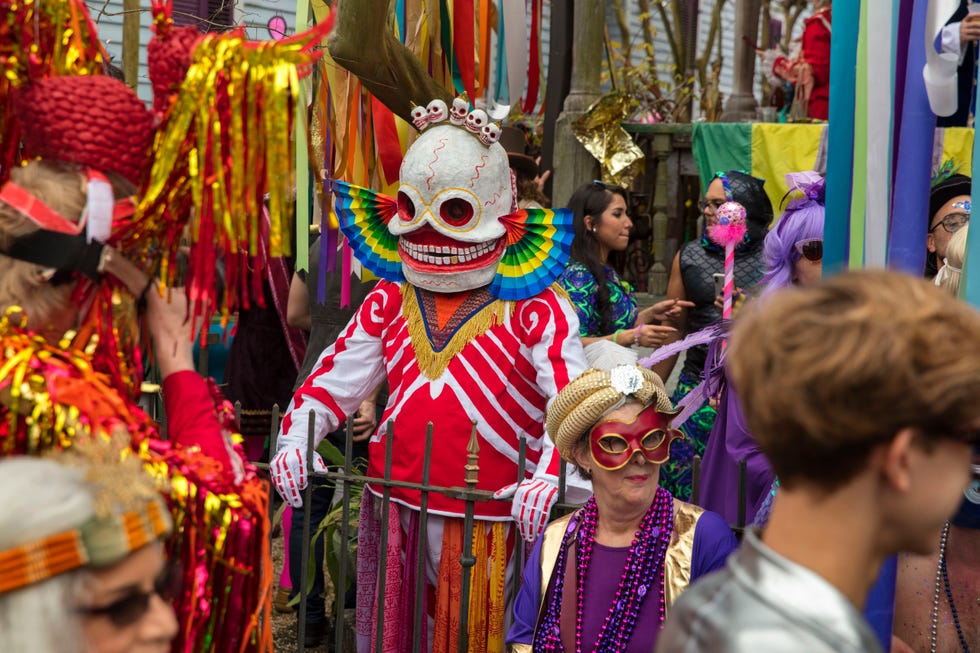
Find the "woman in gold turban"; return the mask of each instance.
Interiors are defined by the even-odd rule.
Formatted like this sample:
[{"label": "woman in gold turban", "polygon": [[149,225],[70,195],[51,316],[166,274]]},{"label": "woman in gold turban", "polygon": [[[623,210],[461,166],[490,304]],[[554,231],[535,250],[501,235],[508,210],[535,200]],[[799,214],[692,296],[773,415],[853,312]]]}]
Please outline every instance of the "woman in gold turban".
[{"label": "woman in gold turban", "polygon": [[559,393],[547,414],[547,429],[562,457],[574,463],[582,475],[592,480],[595,496],[576,512],[551,523],[535,546],[525,567],[523,584],[515,602],[515,620],[508,637],[509,651],[651,651],[672,600],[694,579],[721,566],[736,544],[734,535],[719,516],[673,498],[668,491],[658,486],[660,466],[670,457],[670,444],[682,434],[669,425],[676,413],[657,374],[630,363],[586,371]]}]

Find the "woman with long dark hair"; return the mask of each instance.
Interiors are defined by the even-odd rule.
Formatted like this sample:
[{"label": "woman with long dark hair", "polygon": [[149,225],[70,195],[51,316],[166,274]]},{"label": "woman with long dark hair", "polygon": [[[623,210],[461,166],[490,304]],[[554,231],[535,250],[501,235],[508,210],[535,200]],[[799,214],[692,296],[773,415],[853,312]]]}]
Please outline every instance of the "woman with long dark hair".
[{"label": "woman with long dark hair", "polygon": [[580,322],[580,334],[585,345],[599,339],[607,339],[624,346],[656,347],[664,343],[676,330],[660,323],[677,315],[684,306],[694,306],[689,302],[678,300],[665,300],[639,311],[630,285],[621,280],[609,263],[610,253],[627,249],[632,224],[628,214],[627,191],[621,187],[593,181],[578,188],[569,200],[568,206],[573,212],[574,238],[571,245],[571,259],[567,268],[558,281],[571,298]]},{"label": "woman with long dark hair", "polygon": [[514,620],[507,639],[509,653],[527,653],[531,651],[650,652],[674,600],[691,582],[719,568],[737,544],[732,532],[718,515],[678,500],[658,485],[660,466],[669,459],[671,446],[681,434],[670,425],[677,413],[656,373],[629,363],[629,352],[606,344],[605,364],[587,370],[560,391],[547,413],[547,430],[560,454],[593,482],[594,495],[581,509],[551,523],[531,551],[523,573],[523,583],[514,603]]}]

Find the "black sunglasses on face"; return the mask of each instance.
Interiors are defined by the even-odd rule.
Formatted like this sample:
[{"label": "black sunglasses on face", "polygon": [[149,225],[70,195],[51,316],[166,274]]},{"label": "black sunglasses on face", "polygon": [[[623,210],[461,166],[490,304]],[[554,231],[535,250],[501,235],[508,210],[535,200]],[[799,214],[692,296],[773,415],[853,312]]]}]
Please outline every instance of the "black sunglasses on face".
[{"label": "black sunglasses on face", "polygon": [[122,628],[130,626],[140,621],[149,610],[151,600],[155,594],[168,603],[179,593],[180,576],[177,565],[168,563],[159,577],[155,580],[153,589],[149,591],[136,590],[104,606],[81,607],[77,608],[77,612],[88,617],[107,617],[115,627]]},{"label": "black sunglasses on face", "polygon": [[812,262],[817,262],[822,260],[823,248],[823,243],[822,239],[809,239],[795,243],[794,247],[800,256]]}]

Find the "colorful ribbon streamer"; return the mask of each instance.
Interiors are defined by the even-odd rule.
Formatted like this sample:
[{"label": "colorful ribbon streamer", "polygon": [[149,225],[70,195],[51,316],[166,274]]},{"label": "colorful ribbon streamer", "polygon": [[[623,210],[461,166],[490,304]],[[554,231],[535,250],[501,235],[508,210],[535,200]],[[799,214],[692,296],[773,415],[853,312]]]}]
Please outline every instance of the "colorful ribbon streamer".
[{"label": "colorful ribbon streamer", "polygon": [[827,186],[823,268],[825,276],[843,271],[848,257],[850,210],[853,176],[854,120],[858,32],[860,23],[860,1],[840,3],[835,9],[831,46],[831,77],[834,81],[834,91],[829,97],[829,137],[827,171]]},{"label": "colorful ribbon streamer", "polygon": [[[925,238],[927,229],[930,170],[934,137],[935,117],[929,106],[922,74],[925,58],[924,42],[926,2],[906,0],[904,4],[911,4],[906,68],[897,72],[905,78],[895,168],[895,177],[888,245],[888,266],[914,274],[922,274],[925,261]],[[828,204],[828,218],[831,212]]]}]

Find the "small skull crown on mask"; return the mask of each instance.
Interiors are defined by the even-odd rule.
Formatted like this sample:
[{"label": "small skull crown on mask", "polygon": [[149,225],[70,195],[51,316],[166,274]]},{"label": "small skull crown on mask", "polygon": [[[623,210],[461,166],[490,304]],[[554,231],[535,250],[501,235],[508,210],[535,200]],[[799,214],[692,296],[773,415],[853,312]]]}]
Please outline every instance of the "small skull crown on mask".
[{"label": "small skull crown on mask", "polygon": [[491,122],[486,111],[479,109],[470,110],[469,105],[464,95],[454,99],[451,109],[443,100],[434,99],[425,107],[414,105],[411,114],[413,124],[419,131],[423,131],[427,128],[448,121],[452,125],[464,128],[479,138],[484,145],[488,147],[499,140],[500,134],[500,125]]}]

